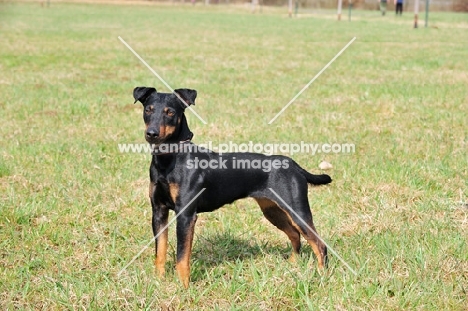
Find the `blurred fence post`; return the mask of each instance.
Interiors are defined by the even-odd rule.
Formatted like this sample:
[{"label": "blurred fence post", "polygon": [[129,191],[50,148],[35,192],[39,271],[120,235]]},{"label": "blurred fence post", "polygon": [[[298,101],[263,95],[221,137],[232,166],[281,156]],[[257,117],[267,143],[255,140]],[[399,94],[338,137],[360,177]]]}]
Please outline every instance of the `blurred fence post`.
[{"label": "blurred fence post", "polygon": [[425,21],[425,27],[428,27],[428,22],[429,6],[429,0],[426,0],[426,5],[425,12],[426,10]]},{"label": "blurred fence post", "polygon": [[342,5],[342,0],[338,0],[338,10],[337,8],[338,21],[342,20],[341,19]]},{"label": "blurred fence post", "polygon": [[352,7],[353,3],[352,5],[352,0],[348,0],[349,2],[349,13],[348,20],[351,21],[351,15]]},{"label": "blurred fence post", "polygon": [[418,28],[418,20],[419,4],[419,0],[415,0],[414,13],[414,28]]}]

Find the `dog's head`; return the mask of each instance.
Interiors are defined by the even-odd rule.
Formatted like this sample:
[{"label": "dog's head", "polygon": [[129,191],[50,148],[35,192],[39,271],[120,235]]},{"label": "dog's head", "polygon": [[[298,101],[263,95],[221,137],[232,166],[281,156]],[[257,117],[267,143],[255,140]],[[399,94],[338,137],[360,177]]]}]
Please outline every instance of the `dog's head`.
[{"label": "dog's head", "polygon": [[171,143],[189,140],[194,136],[188,127],[187,121],[184,112],[187,107],[195,104],[195,99],[198,93],[194,90],[188,89],[176,89],[174,93],[158,93],[155,88],[149,87],[136,87],[133,92],[135,102],[140,101],[143,105],[143,118],[146,126],[145,137],[148,143],[158,145],[165,143]]}]

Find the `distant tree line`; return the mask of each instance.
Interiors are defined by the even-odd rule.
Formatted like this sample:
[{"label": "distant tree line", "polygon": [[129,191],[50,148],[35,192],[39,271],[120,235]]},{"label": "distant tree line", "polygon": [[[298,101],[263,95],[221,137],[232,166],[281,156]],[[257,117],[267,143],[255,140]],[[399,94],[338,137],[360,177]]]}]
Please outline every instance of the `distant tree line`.
[{"label": "distant tree line", "polygon": [[[429,0],[431,10],[438,11],[445,11],[468,12],[468,0]],[[198,3],[213,4],[245,3],[249,3],[256,2],[261,5],[278,6],[284,6],[288,4],[288,0],[170,0],[173,2],[189,2],[193,1]],[[336,9],[338,0],[292,0],[295,6],[296,2],[300,8],[319,9]],[[379,10],[379,0],[348,0],[343,0],[343,7],[348,7],[350,1],[351,1],[354,9]],[[405,10],[412,10],[415,0],[404,0],[404,4]],[[420,10],[425,10],[425,6],[426,0],[420,0]],[[387,0],[389,4],[389,9],[393,9],[393,0]],[[149,0],[152,1],[157,1],[166,2],[167,0]]]},{"label": "distant tree line", "polygon": [[[430,6],[431,10],[444,11],[453,11],[468,12],[468,0],[430,0]],[[337,7],[337,0],[293,0],[293,2],[297,1],[299,6],[303,8],[322,9],[332,9]],[[352,1],[353,8],[373,10],[379,10],[379,0],[347,0],[343,0],[343,6],[347,7],[350,1]],[[288,0],[261,0],[259,1],[265,5],[285,5]],[[413,8],[415,0],[405,0],[404,4],[406,8]],[[420,9],[425,9],[426,0],[420,0]],[[388,0],[389,6],[393,7],[393,0]]]}]

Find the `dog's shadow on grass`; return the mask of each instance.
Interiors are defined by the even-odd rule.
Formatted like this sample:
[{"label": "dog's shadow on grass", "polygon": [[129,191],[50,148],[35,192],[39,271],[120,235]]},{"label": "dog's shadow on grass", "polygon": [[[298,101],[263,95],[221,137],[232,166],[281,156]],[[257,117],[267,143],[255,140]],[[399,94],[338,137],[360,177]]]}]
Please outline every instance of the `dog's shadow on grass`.
[{"label": "dog's shadow on grass", "polygon": [[[211,270],[228,262],[232,264],[239,260],[243,261],[269,255],[276,256],[282,260],[287,260],[291,253],[291,247],[289,241],[285,235],[285,241],[280,245],[275,245],[264,240],[252,239],[248,237],[235,235],[231,232],[228,231],[204,236],[199,236],[194,246],[192,256],[192,281],[204,279]],[[308,248],[303,248],[301,253],[310,255]]]}]

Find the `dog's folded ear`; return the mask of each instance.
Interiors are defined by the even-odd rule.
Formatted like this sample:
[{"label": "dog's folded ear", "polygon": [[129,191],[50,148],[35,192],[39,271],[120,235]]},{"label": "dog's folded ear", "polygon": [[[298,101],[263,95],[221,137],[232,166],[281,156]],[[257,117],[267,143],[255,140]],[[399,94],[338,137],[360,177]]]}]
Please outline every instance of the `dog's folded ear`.
[{"label": "dog's folded ear", "polygon": [[133,95],[135,100],[134,104],[135,103],[138,101],[139,101],[143,104],[150,95],[154,92],[156,92],[156,89],[152,87],[136,87],[133,92]]},{"label": "dog's folded ear", "polygon": [[197,96],[197,94],[196,90],[188,89],[176,89],[175,92],[176,93],[184,100],[187,105],[195,105],[195,100]]}]

